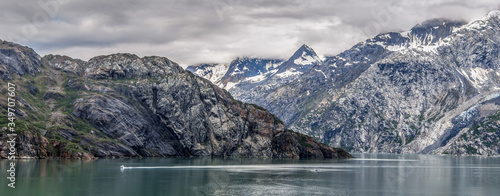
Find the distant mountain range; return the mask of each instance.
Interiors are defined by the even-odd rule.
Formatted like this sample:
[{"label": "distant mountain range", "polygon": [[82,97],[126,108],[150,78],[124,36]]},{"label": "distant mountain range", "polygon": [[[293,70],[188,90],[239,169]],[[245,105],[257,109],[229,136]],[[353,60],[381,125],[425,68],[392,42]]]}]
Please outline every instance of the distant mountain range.
[{"label": "distant mountain range", "polygon": [[278,87],[291,82],[310,70],[314,66],[322,63],[321,58],[317,55],[313,49],[306,45],[302,45],[288,60],[274,59],[248,58],[238,58],[234,60],[227,66],[223,64],[205,64],[189,66],[185,69],[192,72],[196,75],[210,80],[220,87],[227,90],[237,99],[246,102],[252,102],[260,96],[268,93]]},{"label": "distant mountain range", "polygon": [[[341,146],[354,152],[403,153],[423,153],[465,155],[483,155],[487,156],[500,155],[500,11],[492,11],[481,19],[469,23],[442,19],[429,20],[415,26],[408,31],[384,33],[360,43],[337,55],[327,57],[322,61],[311,48],[304,45],[287,61],[240,58],[232,62],[225,73],[219,68],[218,78],[209,78],[218,85],[226,89],[237,99],[262,106],[280,118],[291,128],[333,146]],[[192,66],[189,70],[198,70],[193,72],[204,78],[201,66]]]}]

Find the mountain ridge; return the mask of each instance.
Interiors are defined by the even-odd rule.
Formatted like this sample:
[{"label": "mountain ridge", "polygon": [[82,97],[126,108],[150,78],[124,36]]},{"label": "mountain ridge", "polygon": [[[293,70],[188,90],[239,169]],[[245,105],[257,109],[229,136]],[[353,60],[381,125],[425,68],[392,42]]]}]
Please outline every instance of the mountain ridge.
[{"label": "mountain ridge", "polygon": [[[258,106],[237,101],[226,91],[217,87],[208,80],[195,76],[167,58],[154,56],[140,58],[136,55],[125,53],[98,56],[86,61],[59,55],[48,55],[41,57],[29,48],[9,42],[2,42],[0,53],[0,73],[4,82],[8,81],[16,85],[17,103],[15,109],[18,158],[44,158],[53,157],[89,159],[99,157],[158,157],[181,156],[256,157],[298,158],[345,158],[353,157],[341,149],[332,148],[317,142],[311,138],[287,129],[281,121],[266,110]],[[7,145],[3,145],[7,140],[7,115],[1,113],[0,157],[7,158]],[[3,96],[0,105],[3,109],[7,107]],[[2,92],[6,91],[7,86],[0,86]]]},{"label": "mountain ridge", "polygon": [[[500,122],[496,121],[498,109],[497,91],[500,87],[499,43],[498,36],[500,29],[499,11],[492,11],[479,20],[468,22],[444,19],[431,19],[416,25],[407,31],[383,33],[359,43],[345,51],[333,56],[327,56],[324,61],[293,80],[258,92],[241,90],[229,91],[243,100],[260,105],[275,114],[293,129],[333,146],[342,146],[354,152],[393,153],[421,153],[496,156],[500,154],[499,131],[493,131]],[[266,84],[263,82],[259,84],[265,88]]]}]

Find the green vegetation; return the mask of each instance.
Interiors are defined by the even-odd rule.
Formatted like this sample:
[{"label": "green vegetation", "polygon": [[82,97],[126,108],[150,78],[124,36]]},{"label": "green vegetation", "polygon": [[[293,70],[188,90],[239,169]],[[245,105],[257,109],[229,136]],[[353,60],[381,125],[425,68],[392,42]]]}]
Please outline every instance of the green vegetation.
[{"label": "green vegetation", "polygon": [[460,138],[463,140],[467,140],[467,133],[465,133],[461,135]]},{"label": "green vegetation", "polygon": [[480,131],[481,128],[481,131],[494,133],[498,131],[498,129],[496,125],[495,126],[496,122],[500,121],[500,112],[499,112],[495,114],[487,117],[486,119],[479,123],[471,127],[471,129],[470,129],[473,133],[473,135],[478,136],[481,134]]},{"label": "green vegetation", "polygon": [[245,105],[250,105],[254,107],[256,109],[264,111],[268,111],[266,109],[258,105],[249,103],[245,103]]},{"label": "green vegetation", "polygon": [[469,146],[465,146],[467,154],[478,154],[478,150],[476,148]]},{"label": "green vegetation", "polygon": [[415,139],[415,136],[414,135],[410,135],[406,137],[406,144],[407,144],[411,142]]},{"label": "green vegetation", "polygon": [[272,122],[275,124],[284,124],[284,122],[278,118],[278,117],[273,114],[271,114],[273,118],[274,121]]},{"label": "green vegetation", "polygon": [[309,138],[311,141],[312,139],[312,138],[308,136],[302,134],[298,134],[296,133],[299,137],[299,143],[300,145],[308,148],[312,148],[313,146],[307,142]]},{"label": "green vegetation", "polygon": [[237,105],[241,105],[244,103],[240,101],[235,99],[231,98],[233,104]]}]

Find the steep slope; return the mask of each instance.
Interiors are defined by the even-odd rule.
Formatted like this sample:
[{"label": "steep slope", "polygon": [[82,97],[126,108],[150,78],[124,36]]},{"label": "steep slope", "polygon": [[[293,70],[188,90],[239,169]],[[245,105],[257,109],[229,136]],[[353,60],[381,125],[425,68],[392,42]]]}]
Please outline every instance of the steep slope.
[{"label": "steep slope", "polygon": [[[334,149],[318,142],[311,138],[288,130],[280,120],[263,108],[234,100],[228,92],[214,85],[209,81],[196,76],[184,70],[175,63],[164,57],[139,57],[132,54],[117,54],[94,57],[87,62],[64,56],[50,55],[41,58],[31,49],[7,42],[2,42],[1,61],[3,83],[10,82],[17,86],[16,126],[18,157],[54,157],[77,158],[108,157],[171,156],[226,156],[249,157],[351,157],[348,153],[340,149]],[[0,157],[6,157],[7,149],[7,116],[2,112],[0,126],[2,130],[0,134]],[[3,96],[0,105],[4,109],[8,108]],[[1,85],[0,90],[5,93],[7,86]]]},{"label": "steep slope", "polygon": [[[499,34],[500,30],[499,12],[492,12],[482,19],[468,24],[462,22],[443,20],[431,20],[416,26],[407,32],[382,34],[358,44],[352,48],[336,56],[328,57],[324,63],[315,67],[294,81],[275,90],[264,97],[256,101],[282,119],[294,129],[334,146],[353,147],[351,151],[362,152],[418,153],[443,153],[448,149],[455,149],[452,153],[459,154],[473,148],[477,149],[477,154],[488,155],[499,154],[498,141],[491,144],[464,147],[469,141],[461,142],[462,147],[453,146],[450,141],[457,143],[458,133],[473,129],[477,125],[486,124],[494,128],[494,121],[483,122],[485,117],[495,114],[498,110],[494,108],[489,111],[479,110],[475,116],[467,115],[469,110],[495,99],[500,88]],[[469,135],[465,139],[480,139]]]}]

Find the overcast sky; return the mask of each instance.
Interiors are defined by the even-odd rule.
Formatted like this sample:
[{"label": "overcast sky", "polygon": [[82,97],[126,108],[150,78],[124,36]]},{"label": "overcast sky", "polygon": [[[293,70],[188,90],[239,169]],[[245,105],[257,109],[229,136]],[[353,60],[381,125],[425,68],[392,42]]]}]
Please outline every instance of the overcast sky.
[{"label": "overcast sky", "polygon": [[288,58],[302,44],[310,45],[319,55],[334,55],[349,48],[359,42],[383,32],[408,30],[416,24],[432,18],[446,18],[470,21],[479,19],[490,11],[500,9],[499,0],[350,0],[254,0],[108,0],[1,0],[0,5],[0,39],[17,42],[34,48],[40,55],[53,54],[60,54],[87,60],[93,56],[123,52],[132,53],[142,56],[158,55],[167,57],[184,66],[197,63],[208,62],[229,63],[233,58],[241,56],[275,58]]}]

